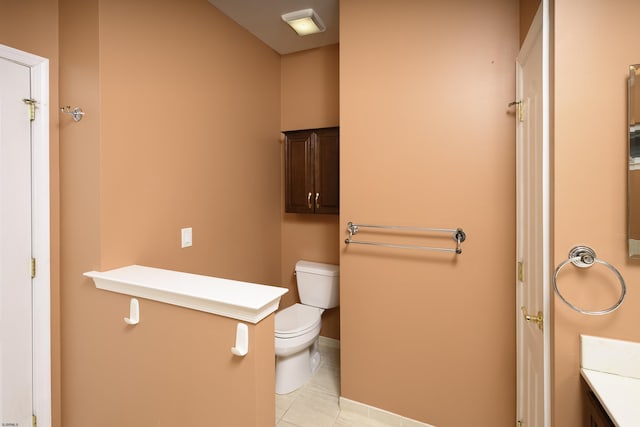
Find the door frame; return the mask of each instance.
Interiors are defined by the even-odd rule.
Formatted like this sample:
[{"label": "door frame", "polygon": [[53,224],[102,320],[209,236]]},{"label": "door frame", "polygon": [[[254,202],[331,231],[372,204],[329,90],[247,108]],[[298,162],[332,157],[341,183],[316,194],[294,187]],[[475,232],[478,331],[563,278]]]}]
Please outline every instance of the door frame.
[{"label": "door frame", "polygon": [[45,58],[25,52],[0,44],[0,57],[31,68],[31,97],[36,100],[36,119],[31,125],[32,148],[32,257],[37,260],[37,275],[32,279],[33,299],[33,414],[37,416],[38,425],[48,427],[52,424],[51,406],[51,327],[50,226],[50,217],[49,126],[50,120],[49,91],[49,60]]}]

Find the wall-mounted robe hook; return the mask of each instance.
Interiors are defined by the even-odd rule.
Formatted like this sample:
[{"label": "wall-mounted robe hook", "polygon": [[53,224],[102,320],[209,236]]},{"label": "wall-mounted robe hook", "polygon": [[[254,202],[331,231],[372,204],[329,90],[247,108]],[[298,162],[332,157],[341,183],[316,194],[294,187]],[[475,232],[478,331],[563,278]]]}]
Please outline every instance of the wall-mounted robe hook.
[{"label": "wall-mounted robe hook", "polygon": [[237,325],[235,346],[230,349],[232,353],[237,356],[245,356],[248,352],[248,327],[246,324],[238,323]]},{"label": "wall-mounted robe hook", "polygon": [[64,107],[60,107],[60,111],[64,114],[69,114],[73,116],[73,120],[77,122],[81,120],[85,113],[83,111],[80,107],[76,107],[72,111],[70,106],[66,106]]},{"label": "wall-mounted robe hook", "polygon": [[130,302],[130,314],[128,318],[126,316],[124,319],[125,323],[129,324],[130,325],[135,325],[139,323],[140,318],[139,307],[139,303],[137,299],[133,298],[132,298]]}]

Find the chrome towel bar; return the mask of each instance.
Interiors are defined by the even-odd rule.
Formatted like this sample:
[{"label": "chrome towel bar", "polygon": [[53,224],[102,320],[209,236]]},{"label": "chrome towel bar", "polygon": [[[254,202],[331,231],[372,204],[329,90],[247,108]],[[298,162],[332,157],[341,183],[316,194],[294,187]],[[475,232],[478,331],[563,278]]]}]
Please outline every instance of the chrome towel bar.
[{"label": "chrome towel bar", "polygon": [[[429,250],[437,251],[452,252],[458,254],[462,253],[461,245],[466,239],[466,233],[460,228],[455,229],[402,226],[372,225],[370,224],[355,224],[348,221],[347,228],[350,236],[345,240],[345,244],[359,244],[406,249]],[[366,228],[387,229],[403,231],[409,231],[433,233],[451,233],[456,243],[456,248],[448,248],[432,247],[416,245],[366,241],[361,241],[353,240],[353,236],[357,234],[360,228]]]}]

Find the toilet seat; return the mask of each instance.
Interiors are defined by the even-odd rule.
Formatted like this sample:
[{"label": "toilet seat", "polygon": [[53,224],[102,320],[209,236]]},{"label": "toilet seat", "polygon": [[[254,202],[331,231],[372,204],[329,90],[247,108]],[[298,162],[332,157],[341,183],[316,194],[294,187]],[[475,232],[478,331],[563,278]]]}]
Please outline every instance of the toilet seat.
[{"label": "toilet seat", "polygon": [[303,335],[307,332],[319,326],[321,322],[321,315],[324,310],[314,307],[297,303],[276,313],[275,318],[275,338],[293,338]]}]

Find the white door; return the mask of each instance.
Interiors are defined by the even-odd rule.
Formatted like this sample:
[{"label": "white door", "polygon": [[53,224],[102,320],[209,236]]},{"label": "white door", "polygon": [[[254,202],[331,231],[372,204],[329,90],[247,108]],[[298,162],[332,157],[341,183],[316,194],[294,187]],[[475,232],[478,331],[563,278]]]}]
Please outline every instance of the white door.
[{"label": "white door", "polygon": [[30,99],[30,68],[4,59],[0,57],[0,422],[2,426],[31,426],[33,409],[32,394],[33,369],[32,358],[32,290],[30,266],[31,262],[31,124],[25,99]]},{"label": "white door", "polygon": [[547,39],[543,26],[546,0],[540,7],[523,45],[517,60],[517,114],[517,249],[518,269],[516,282],[517,350],[517,416],[518,425],[529,427],[547,427],[551,425],[550,402],[550,339],[549,296],[550,236],[549,224],[550,208],[549,183],[548,72]]}]

